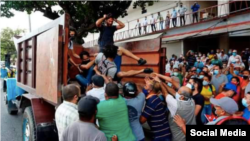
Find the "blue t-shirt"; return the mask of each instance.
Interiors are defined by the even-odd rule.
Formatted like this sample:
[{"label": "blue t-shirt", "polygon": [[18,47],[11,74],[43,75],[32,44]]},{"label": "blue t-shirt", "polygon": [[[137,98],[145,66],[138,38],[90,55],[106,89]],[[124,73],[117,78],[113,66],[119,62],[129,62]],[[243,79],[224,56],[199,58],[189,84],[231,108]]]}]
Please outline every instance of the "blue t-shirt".
[{"label": "blue t-shirt", "polygon": [[141,140],[145,138],[143,130],[139,120],[142,112],[145,101],[145,95],[143,93],[139,93],[137,97],[130,99],[128,99],[124,98],[126,102],[128,108],[128,112],[130,125],[132,129],[133,133],[136,138],[137,141]]},{"label": "blue t-shirt", "polygon": [[155,141],[160,141],[171,138],[171,134],[168,121],[166,114],[166,107],[161,100],[157,95],[155,95],[146,100],[146,104],[143,112],[142,115],[143,116],[146,118],[149,125],[153,134],[154,139],[152,140]]},{"label": "blue t-shirt", "polygon": [[249,112],[248,108],[245,108],[243,112],[243,117],[248,120],[250,120],[250,110]]},{"label": "blue t-shirt", "polygon": [[113,38],[114,34],[114,33],[117,29],[116,26],[105,26],[103,25],[99,28],[100,32],[100,36],[98,42],[100,49],[102,49],[108,44],[113,44],[114,42]]}]

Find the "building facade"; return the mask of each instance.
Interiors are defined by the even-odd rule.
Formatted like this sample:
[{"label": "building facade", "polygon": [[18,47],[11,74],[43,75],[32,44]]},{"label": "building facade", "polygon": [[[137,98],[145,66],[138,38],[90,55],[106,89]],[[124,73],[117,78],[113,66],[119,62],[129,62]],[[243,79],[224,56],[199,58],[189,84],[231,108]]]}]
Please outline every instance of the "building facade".
[{"label": "building facade", "polygon": [[[246,0],[244,1],[222,1],[197,1],[200,7],[196,13],[190,8],[194,5],[194,1],[161,1],[157,2],[152,6],[147,6],[147,12],[143,14],[140,8],[134,9],[130,6],[128,10],[128,16],[118,19],[125,23],[125,28],[116,32],[114,37],[115,43],[124,42],[138,41],[156,38],[161,38],[162,43],[160,47],[166,48],[166,55],[168,59],[174,54],[178,56],[181,54],[185,54],[189,49],[198,52],[206,53],[213,49],[224,49],[226,52],[230,49],[237,49],[238,52],[250,46],[250,2]],[[99,32],[95,34],[90,34],[85,40],[84,47],[92,47],[97,45],[97,40],[99,36]],[[185,25],[181,25],[181,16],[179,12],[181,3],[186,9],[184,17],[185,21]],[[153,15],[155,22],[156,31],[152,31],[150,21]],[[177,10],[176,27],[173,26],[174,14],[173,9]],[[168,11],[170,15],[169,26],[165,26],[167,22],[166,18]],[[142,26],[141,29],[141,35],[137,26],[136,25],[138,20]],[[159,12],[163,19],[163,20],[157,19]],[[144,26],[145,17],[147,17],[147,25]],[[193,17],[197,14],[197,20]]]}]

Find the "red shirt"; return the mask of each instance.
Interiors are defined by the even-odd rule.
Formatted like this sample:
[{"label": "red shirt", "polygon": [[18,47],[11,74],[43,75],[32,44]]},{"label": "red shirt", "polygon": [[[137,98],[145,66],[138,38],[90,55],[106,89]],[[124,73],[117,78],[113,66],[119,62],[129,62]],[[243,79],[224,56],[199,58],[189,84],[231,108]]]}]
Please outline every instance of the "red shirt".
[{"label": "red shirt", "polygon": [[218,94],[215,98],[216,99],[220,99],[224,97],[227,97],[223,94],[222,93]]}]

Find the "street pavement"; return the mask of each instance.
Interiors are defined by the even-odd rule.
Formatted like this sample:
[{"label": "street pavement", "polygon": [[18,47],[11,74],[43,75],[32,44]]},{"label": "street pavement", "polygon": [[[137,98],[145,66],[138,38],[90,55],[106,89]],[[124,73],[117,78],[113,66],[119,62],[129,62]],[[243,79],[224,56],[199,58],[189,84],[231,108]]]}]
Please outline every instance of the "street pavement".
[{"label": "street pavement", "polygon": [[1,112],[0,110],[1,116],[1,137],[0,141],[22,141],[22,114],[19,110],[19,113],[16,115],[9,115],[7,109],[6,105],[4,101],[4,94],[2,88],[2,78],[0,83],[1,89],[0,88],[1,94],[1,101],[0,99],[1,107]]}]

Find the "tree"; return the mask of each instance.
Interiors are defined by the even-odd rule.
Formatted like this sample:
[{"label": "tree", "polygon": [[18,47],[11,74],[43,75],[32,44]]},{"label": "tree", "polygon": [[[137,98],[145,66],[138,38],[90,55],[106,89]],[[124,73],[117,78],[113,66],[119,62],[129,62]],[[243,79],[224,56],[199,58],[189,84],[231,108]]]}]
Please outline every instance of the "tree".
[{"label": "tree", "polygon": [[17,54],[15,46],[13,39],[14,36],[21,35],[19,34],[26,32],[24,31],[26,30],[20,29],[13,30],[7,27],[7,28],[2,29],[1,34],[1,60],[4,60],[5,58],[5,54],[15,55],[12,57],[16,57],[17,55],[15,54]]},{"label": "tree", "polygon": [[[53,20],[57,18],[64,13],[68,13],[70,16],[70,26],[74,27],[77,31],[76,40],[79,44],[83,44],[84,42],[82,38],[87,36],[90,31],[92,33],[97,31],[95,24],[96,20],[101,17],[105,14],[112,13],[115,19],[119,17],[119,16],[123,17],[128,15],[127,12],[128,7],[133,3],[130,1],[75,1],[5,1],[1,3],[1,11],[2,15],[0,16],[11,17],[15,15],[11,11],[11,9],[24,12],[25,10],[29,14],[36,11],[39,11],[43,13],[45,17]],[[141,1],[142,2],[137,2],[132,6],[139,6],[145,9],[145,4],[153,5],[153,1],[149,2]],[[59,10],[53,10],[52,7],[54,6],[59,6],[62,8]]]}]

